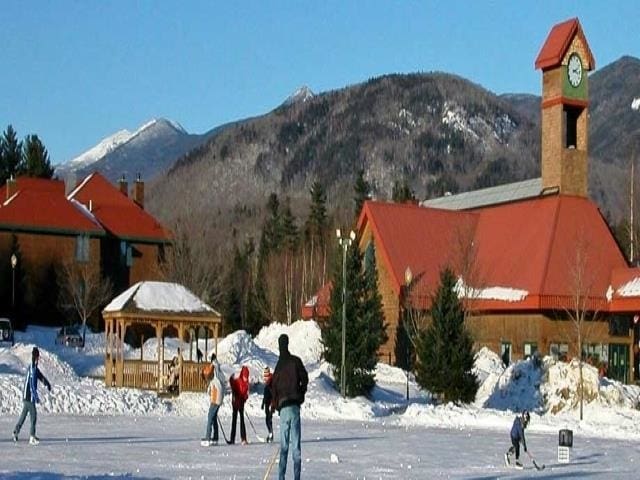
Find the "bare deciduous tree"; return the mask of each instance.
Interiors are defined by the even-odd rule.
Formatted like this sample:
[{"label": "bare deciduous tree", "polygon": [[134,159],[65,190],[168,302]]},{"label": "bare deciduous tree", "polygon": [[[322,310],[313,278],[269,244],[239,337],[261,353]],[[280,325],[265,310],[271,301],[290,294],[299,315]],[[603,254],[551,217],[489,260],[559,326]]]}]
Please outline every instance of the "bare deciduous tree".
[{"label": "bare deciduous tree", "polygon": [[91,263],[81,263],[70,261],[62,264],[59,268],[57,278],[60,291],[59,303],[63,309],[71,309],[77,313],[81,321],[83,329],[83,347],[86,337],[86,327],[87,321],[95,312],[109,301],[112,293],[112,285],[109,279],[102,276],[99,265]]},{"label": "bare deciduous tree", "polygon": [[[160,273],[165,280],[181,284],[188,288],[206,302],[214,305],[219,303],[220,292],[219,283],[222,276],[219,269],[213,264],[214,260],[222,256],[218,248],[212,246],[220,243],[214,243],[210,230],[201,222],[193,218],[179,218],[172,224],[172,245],[166,250],[165,260],[160,266]],[[212,254],[212,247],[217,250],[216,254]]]},{"label": "bare deciduous tree", "polygon": [[579,386],[580,420],[583,419],[584,386],[582,353],[583,346],[590,336],[592,328],[598,316],[597,304],[594,300],[594,293],[597,263],[591,260],[598,257],[589,245],[584,235],[579,235],[574,243],[575,247],[572,255],[567,258],[570,285],[569,285],[571,297],[570,308],[564,308],[574,327],[574,337],[578,351],[579,373]]}]

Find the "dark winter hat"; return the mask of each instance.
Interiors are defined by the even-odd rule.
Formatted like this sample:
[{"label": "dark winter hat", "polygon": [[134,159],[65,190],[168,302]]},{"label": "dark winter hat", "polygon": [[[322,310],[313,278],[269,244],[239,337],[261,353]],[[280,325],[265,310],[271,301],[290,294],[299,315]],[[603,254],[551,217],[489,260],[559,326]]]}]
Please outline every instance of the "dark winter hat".
[{"label": "dark winter hat", "polygon": [[37,347],[33,347],[32,352],[32,361],[34,361],[39,358],[39,350]]},{"label": "dark winter hat", "polygon": [[289,337],[285,334],[281,334],[278,340],[279,348],[280,352],[287,352],[288,350],[289,341]]}]

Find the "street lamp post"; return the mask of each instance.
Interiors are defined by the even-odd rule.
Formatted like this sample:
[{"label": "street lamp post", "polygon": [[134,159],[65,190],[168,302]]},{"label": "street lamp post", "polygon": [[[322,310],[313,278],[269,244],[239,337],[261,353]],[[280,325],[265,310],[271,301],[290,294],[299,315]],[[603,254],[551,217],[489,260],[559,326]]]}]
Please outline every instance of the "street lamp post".
[{"label": "street lamp post", "polygon": [[404,312],[405,318],[403,319],[405,323],[405,333],[407,336],[405,348],[406,359],[406,397],[407,403],[409,400],[409,382],[410,360],[410,350],[409,346],[410,340],[408,336],[407,324],[408,306],[408,295],[409,291],[413,278],[411,269],[407,266],[404,274],[405,286],[404,296],[403,300],[404,306]]},{"label": "street lamp post", "polygon": [[341,230],[337,228],[336,233],[339,245],[342,247],[343,253],[342,286],[342,333],[341,356],[341,395],[346,397],[346,363],[345,359],[346,355],[346,256],[348,248],[355,239],[355,234],[352,230],[348,238],[343,238],[341,234]]},{"label": "street lamp post", "polygon": [[10,258],[10,259],[12,270],[12,313],[15,313],[15,269],[17,265],[17,256],[13,253]]}]

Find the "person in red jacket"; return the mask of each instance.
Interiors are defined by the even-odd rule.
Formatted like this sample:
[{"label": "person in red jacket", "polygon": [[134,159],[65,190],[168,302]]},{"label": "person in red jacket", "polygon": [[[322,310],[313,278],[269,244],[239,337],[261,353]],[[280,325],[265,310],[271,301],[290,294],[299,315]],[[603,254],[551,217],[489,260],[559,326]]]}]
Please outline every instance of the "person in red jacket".
[{"label": "person in red jacket", "polygon": [[240,414],[240,433],[242,444],[246,446],[247,442],[246,430],[244,416],[244,405],[248,398],[249,390],[249,371],[246,366],[242,366],[240,373],[232,375],[229,380],[232,394],[232,422],[230,438],[230,443],[235,443],[236,428],[238,413]]}]

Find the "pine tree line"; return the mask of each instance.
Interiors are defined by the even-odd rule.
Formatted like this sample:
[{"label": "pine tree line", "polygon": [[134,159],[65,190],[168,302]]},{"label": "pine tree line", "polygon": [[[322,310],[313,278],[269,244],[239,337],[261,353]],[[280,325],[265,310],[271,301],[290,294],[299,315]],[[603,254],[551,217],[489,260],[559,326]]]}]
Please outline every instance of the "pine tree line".
[{"label": "pine tree line", "polygon": [[4,184],[9,178],[24,175],[32,177],[49,178],[53,176],[54,169],[51,164],[47,150],[37,135],[27,135],[23,141],[19,141],[16,132],[11,125],[8,125],[0,138],[0,184]]}]

